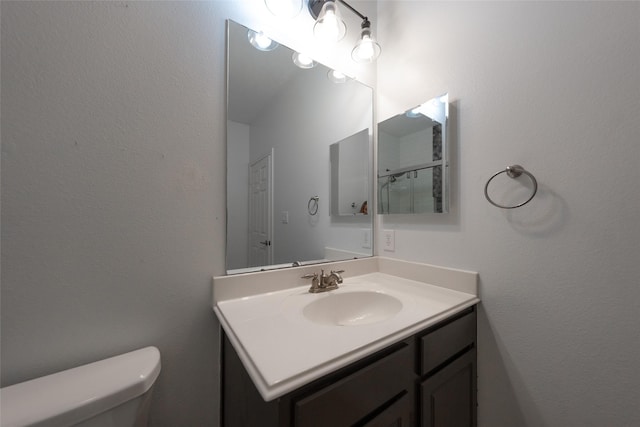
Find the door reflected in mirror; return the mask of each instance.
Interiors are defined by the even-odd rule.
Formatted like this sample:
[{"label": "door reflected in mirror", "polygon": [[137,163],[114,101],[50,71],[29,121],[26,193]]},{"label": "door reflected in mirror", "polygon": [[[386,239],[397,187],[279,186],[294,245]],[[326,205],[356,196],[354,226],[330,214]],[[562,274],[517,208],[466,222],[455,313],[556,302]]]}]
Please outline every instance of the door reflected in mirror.
[{"label": "door reflected in mirror", "polygon": [[368,131],[365,129],[341,141],[330,145],[331,179],[331,216],[368,215],[368,201],[370,197],[369,172],[369,156],[370,148]]},{"label": "door reflected in mirror", "polygon": [[[330,214],[332,196],[342,194],[356,204],[371,200],[373,195],[372,158],[373,90],[353,79],[330,78],[331,69],[315,62],[311,68],[302,68],[293,64],[294,51],[281,44],[271,44],[264,41],[257,47],[250,44],[250,29],[228,20],[227,71],[227,241],[226,264],[228,274],[291,266],[295,263],[323,262],[372,256],[372,215]],[[343,171],[334,191],[331,187],[331,146],[356,136],[365,142],[366,148],[358,154],[360,163],[349,172]],[[269,51],[258,47],[269,45]],[[350,156],[345,152],[339,156]]]},{"label": "door reflected in mirror", "polygon": [[389,214],[445,213],[449,211],[449,171],[447,134],[448,112],[448,95],[444,94],[414,108],[390,118],[378,124],[378,214]]}]

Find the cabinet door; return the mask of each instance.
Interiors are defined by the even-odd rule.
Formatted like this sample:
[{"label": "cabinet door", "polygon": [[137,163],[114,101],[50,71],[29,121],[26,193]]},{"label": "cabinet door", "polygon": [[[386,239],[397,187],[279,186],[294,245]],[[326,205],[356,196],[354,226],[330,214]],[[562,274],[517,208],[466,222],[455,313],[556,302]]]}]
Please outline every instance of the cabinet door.
[{"label": "cabinet door", "polygon": [[458,358],[432,376],[425,380],[420,387],[421,415],[421,427],[471,427],[477,425],[476,390],[477,381],[476,374],[476,352],[474,348]]},{"label": "cabinet door", "polygon": [[[412,422],[413,414],[413,404],[412,393],[405,392],[400,398],[379,414],[367,422],[361,425],[363,427],[411,427],[416,424]],[[355,426],[360,427],[360,425]]]}]

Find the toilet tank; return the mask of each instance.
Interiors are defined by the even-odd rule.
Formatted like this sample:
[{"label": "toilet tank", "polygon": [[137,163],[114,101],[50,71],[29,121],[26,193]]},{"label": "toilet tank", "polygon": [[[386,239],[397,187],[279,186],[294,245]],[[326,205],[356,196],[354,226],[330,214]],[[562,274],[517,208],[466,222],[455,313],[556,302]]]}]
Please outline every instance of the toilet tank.
[{"label": "toilet tank", "polygon": [[37,426],[69,426],[77,424],[135,400],[150,390],[160,372],[160,353],[156,347],[148,347],[67,370],[0,389],[0,427]]}]

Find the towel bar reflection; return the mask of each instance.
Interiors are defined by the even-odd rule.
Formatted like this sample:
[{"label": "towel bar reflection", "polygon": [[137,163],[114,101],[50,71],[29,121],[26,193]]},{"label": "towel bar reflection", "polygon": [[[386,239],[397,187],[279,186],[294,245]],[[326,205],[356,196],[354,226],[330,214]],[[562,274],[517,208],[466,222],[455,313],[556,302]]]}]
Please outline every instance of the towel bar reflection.
[{"label": "towel bar reflection", "polygon": [[319,196],[314,196],[309,199],[308,206],[308,213],[313,216],[317,214],[318,208],[318,206]]},{"label": "towel bar reflection", "polygon": [[[506,209],[514,209],[525,205],[531,201],[536,194],[538,189],[537,181],[533,174],[532,174],[519,165],[513,165],[507,167],[507,168],[496,173],[490,177],[485,185],[484,192],[486,199],[493,205],[499,208]],[[491,199],[488,193],[488,189],[489,185],[493,179],[502,173],[506,173],[510,178],[516,178],[524,174],[528,176],[531,180],[533,184],[533,189],[532,193],[528,199],[521,203],[516,205],[511,206],[507,206],[501,205],[497,203]]]}]

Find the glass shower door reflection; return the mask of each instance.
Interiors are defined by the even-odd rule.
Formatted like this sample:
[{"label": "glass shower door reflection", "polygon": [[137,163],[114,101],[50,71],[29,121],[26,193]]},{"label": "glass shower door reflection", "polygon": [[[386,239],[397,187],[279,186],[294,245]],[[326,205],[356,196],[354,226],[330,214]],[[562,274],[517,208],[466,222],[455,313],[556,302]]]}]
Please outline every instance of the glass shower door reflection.
[{"label": "glass shower door reflection", "polygon": [[412,204],[413,200],[412,187],[412,182],[410,178],[410,172],[396,177],[390,177],[388,189],[389,211],[391,213],[396,213],[400,214],[407,213],[412,213]]},{"label": "glass shower door reflection", "polygon": [[433,181],[433,169],[429,168],[416,171],[412,173],[412,213],[427,213],[434,212]]},{"label": "glass shower door reflection", "polygon": [[438,188],[438,177],[441,171],[441,165],[379,178],[378,184],[379,192],[379,213],[384,214],[402,214],[425,213],[441,212],[441,194],[435,194]]}]

